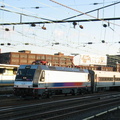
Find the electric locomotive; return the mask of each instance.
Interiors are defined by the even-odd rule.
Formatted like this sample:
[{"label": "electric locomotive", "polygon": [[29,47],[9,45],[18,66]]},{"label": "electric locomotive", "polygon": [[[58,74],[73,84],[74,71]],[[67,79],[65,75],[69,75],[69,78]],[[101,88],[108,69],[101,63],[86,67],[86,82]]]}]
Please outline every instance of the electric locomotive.
[{"label": "electric locomotive", "polygon": [[59,94],[63,94],[67,95],[68,94],[72,94],[85,93],[83,92],[87,93],[93,91],[94,81],[94,72],[89,70],[83,69],[73,68],[59,67],[43,65],[21,65],[18,70],[14,84],[14,94],[18,96],[30,96],[37,97],[44,96],[48,97],[52,95]]}]

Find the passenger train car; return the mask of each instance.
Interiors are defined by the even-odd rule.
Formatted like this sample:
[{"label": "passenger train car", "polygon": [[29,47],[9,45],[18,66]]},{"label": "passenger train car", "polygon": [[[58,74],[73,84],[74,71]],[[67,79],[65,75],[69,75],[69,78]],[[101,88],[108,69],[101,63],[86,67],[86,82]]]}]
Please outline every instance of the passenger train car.
[{"label": "passenger train car", "polygon": [[14,83],[16,75],[17,69],[19,66],[20,65],[12,65],[4,64],[0,64],[0,85],[1,87],[10,86],[14,86]]},{"label": "passenger train car", "polygon": [[14,93],[15,95],[25,97],[25,96],[40,97],[48,97],[52,95],[61,94],[66,94],[64,95],[70,94],[74,95],[77,94],[81,94],[85,93],[96,92],[100,90],[118,89],[120,85],[120,73],[118,72],[97,71],[94,71],[85,69],[73,68],[59,67],[43,65],[20,65],[19,69],[18,70],[14,84]]},{"label": "passenger train car", "polygon": [[100,71],[94,70],[94,89],[95,91],[104,90],[114,89],[119,90],[120,88],[120,72],[112,71]]}]

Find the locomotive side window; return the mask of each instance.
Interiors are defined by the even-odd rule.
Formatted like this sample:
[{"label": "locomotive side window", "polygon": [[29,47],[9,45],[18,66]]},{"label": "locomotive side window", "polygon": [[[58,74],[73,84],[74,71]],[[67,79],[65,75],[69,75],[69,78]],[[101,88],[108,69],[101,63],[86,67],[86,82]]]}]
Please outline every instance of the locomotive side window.
[{"label": "locomotive side window", "polygon": [[45,71],[42,71],[42,75],[41,76],[40,81],[44,82],[45,78]]}]

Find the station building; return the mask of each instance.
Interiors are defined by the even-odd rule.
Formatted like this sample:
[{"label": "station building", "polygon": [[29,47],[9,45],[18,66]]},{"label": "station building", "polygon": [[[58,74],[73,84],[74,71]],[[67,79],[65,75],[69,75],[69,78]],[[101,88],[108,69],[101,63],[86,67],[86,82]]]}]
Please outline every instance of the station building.
[{"label": "station building", "polygon": [[[60,52],[53,54],[55,55],[43,54],[35,54],[30,52],[32,51],[26,50],[20,50],[22,51],[14,52],[0,53],[0,64],[6,64],[15,65],[32,64],[34,61],[39,60],[43,60],[49,62],[52,66],[69,67],[75,67],[73,60],[74,56],[69,56],[63,55],[65,54]],[[120,73],[120,55],[106,55],[107,57],[106,65],[98,65],[94,64],[90,65],[86,65],[82,64],[78,65],[80,67],[78,68],[85,69],[95,70],[110,71],[119,71]]]},{"label": "station building", "polygon": [[8,64],[17,65],[28,64],[32,64],[34,61],[39,60],[44,60],[48,62],[53,66],[69,67],[73,66],[72,65],[72,62],[73,56],[65,56],[63,53],[59,52],[53,55],[43,54],[36,54],[30,53],[32,52],[27,50],[23,50],[21,51],[15,52],[1,53],[0,56],[0,63],[3,64]]}]

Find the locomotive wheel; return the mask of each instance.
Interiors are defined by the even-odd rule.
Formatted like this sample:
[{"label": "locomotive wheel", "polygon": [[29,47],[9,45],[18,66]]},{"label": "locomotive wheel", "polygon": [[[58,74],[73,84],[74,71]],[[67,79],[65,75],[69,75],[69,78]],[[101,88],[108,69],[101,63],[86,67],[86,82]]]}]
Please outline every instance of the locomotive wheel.
[{"label": "locomotive wheel", "polygon": [[52,91],[49,91],[48,96],[48,98],[52,98]]},{"label": "locomotive wheel", "polygon": [[75,93],[74,89],[71,89],[70,93],[71,95],[75,95]]},{"label": "locomotive wheel", "polygon": [[41,96],[43,98],[51,98],[52,97],[52,93],[50,92],[43,92]]},{"label": "locomotive wheel", "polygon": [[45,92],[43,92],[41,96],[41,98],[47,98],[47,93]]},{"label": "locomotive wheel", "polygon": [[69,94],[65,93],[65,97],[66,96]]}]

